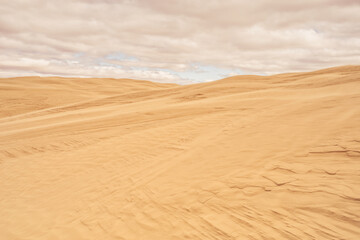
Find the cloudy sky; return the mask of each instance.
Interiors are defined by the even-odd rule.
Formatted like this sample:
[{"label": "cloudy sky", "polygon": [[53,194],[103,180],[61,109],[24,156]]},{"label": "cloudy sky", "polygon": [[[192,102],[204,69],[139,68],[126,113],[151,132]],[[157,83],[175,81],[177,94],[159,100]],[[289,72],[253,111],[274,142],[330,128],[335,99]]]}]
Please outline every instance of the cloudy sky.
[{"label": "cloudy sky", "polygon": [[39,0],[0,0],[0,77],[8,77],[29,75],[52,76],[106,77],[144,79],[162,82],[193,83],[213,80],[239,74],[257,74],[266,75],[285,72],[314,70],[327,67],[360,63],[360,0],[354,0],[209,0]]}]

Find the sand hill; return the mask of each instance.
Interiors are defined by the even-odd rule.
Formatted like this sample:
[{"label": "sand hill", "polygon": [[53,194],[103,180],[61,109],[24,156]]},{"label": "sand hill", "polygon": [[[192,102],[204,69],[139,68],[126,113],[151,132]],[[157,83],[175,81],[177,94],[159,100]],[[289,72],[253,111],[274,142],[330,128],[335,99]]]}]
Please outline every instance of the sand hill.
[{"label": "sand hill", "polygon": [[236,76],[213,82],[183,86],[125,79],[81,79],[26,77],[0,80],[0,240],[34,239],[65,240],[98,239],[149,240],[174,239],[360,239],[360,66],[347,66],[306,73],[294,73],[269,76]]}]

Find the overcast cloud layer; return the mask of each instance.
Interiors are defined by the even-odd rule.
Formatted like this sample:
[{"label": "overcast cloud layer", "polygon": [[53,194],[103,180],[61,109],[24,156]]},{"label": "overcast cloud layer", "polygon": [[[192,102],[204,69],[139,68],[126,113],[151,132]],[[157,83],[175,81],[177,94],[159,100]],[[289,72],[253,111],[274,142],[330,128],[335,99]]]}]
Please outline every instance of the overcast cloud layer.
[{"label": "overcast cloud layer", "polygon": [[144,79],[162,82],[190,83],[213,80],[236,74],[271,74],[284,72],[314,70],[339,65],[360,64],[360,0],[354,0],[253,0],[249,1],[235,0],[129,0],[125,1],[107,0],[58,0],[0,0],[0,77],[8,77],[30,75],[49,75],[91,77],[106,77]]}]

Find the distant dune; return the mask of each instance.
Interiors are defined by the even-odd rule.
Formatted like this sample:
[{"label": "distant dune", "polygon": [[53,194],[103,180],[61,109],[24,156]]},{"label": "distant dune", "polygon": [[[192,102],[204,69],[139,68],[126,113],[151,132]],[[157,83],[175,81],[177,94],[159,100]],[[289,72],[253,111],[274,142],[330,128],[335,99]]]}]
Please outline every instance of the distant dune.
[{"label": "distant dune", "polygon": [[282,74],[271,76],[236,76],[213,82],[183,86],[125,79],[91,79],[48,77],[28,77],[0,79],[0,240],[32,239],[66,240],[95,239],[151,240],[170,239],[360,239],[360,66],[345,66],[312,72]]}]

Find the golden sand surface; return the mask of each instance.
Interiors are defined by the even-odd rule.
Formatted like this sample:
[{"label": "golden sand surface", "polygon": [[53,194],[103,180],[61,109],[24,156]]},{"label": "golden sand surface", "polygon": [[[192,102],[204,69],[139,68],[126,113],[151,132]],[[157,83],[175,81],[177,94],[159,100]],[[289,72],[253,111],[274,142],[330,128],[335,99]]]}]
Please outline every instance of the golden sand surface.
[{"label": "golden sand surface", "polygon": [[95,79],[44,77],[28,77],[0,79],[0,240],[52,240],[113,239],[128,240],[195,239],[360,239],[360,66],[344,66],[312,72],[282,74],[270,76],[236,76],[217,81],[183,86],[125,79]]}]

